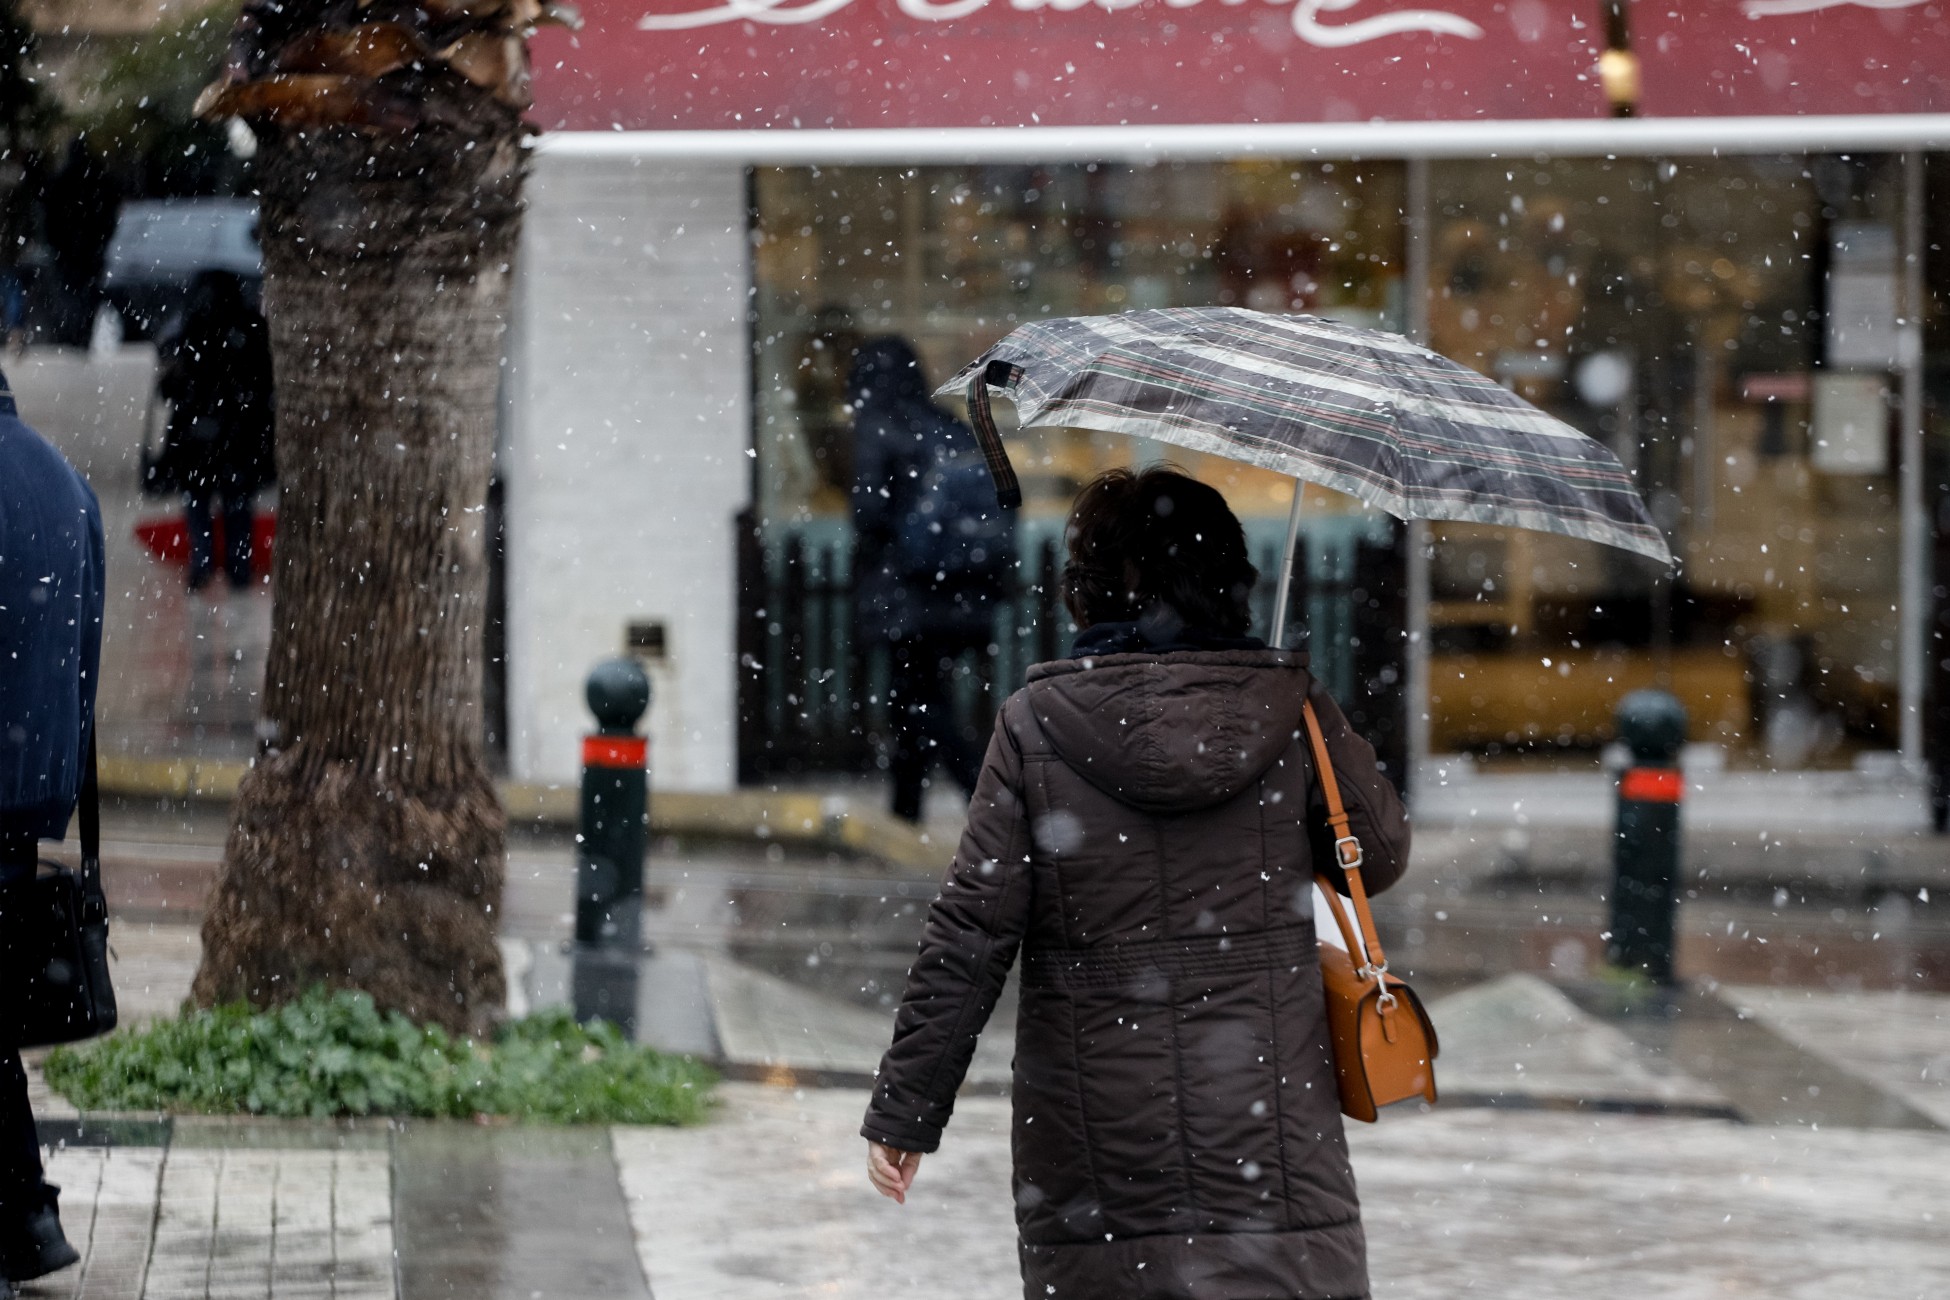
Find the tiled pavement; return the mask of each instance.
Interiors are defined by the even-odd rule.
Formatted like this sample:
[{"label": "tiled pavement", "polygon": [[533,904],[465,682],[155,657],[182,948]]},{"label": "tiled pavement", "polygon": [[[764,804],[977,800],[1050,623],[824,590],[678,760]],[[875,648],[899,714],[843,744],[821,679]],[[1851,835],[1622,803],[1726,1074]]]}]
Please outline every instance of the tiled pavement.
[{"label": "tiled pavement", "polygon": [[266,1300],[389,1300],[393,1295],[393,1241],[388,1159],[384,1146],[369,1150],[255,1149],[174,1142],[167,1147],[67,1146],[52,1153],[48,1177],[62,1187],[63,1224],[85,1259],[80,1265],[23,1287],[24,1296],[50,1300]]},{"label": "tiled pavement", "polygon": [[141,1296],[153,1237],[163,1152],[138,1148],[111,1153],[101,1149],[64,1149],[53,1152],[48,1162],[49,1177],[63,1188],[63,1223],[71,1240],[85,1257],[82,1265],[25,1287],[28,1296],[75,1298]]}]

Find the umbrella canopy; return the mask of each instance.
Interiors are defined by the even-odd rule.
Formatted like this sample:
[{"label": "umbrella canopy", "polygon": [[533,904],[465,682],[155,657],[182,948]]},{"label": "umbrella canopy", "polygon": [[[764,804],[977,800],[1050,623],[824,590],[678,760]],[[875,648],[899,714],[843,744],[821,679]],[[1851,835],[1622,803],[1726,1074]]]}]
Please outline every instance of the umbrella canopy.
[{"label": "umbrella canopy", "polygon": [[1277,315],[1233,308],[1181,308],[1046,320],[1021,326],[941,386],[939,396],[964,392],[1005,505],[1020,499],[988,407],[989,386],[1011,395],[1023,426],[1079,427],[1132,434],[1268,468],[1339,491],[1401,518],[1494,523],[1585,538],[1671,563],[1671,554],[1624,467],[1605,445],[1530,405],[1489,378],[1398,336],[1305,315]]}]

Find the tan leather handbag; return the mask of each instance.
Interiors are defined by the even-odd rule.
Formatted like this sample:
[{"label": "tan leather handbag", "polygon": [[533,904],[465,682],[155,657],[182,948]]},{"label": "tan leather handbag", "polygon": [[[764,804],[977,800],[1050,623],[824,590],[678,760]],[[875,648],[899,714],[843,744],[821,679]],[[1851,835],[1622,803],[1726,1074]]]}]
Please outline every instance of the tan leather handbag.
[{"label": "tan leather handbag", "polygon": [[1319,947],[1331,1041],[1342,1113],[1351,1118],[1374,1123],[1379,1107],[1420,1095],[1432,1104],[1437,1100],[1433,1063],[1439,1050],[1436,1031],[1418,997],[1404,981],[1389,973],[1361,876],[1362,849],[1353,834],[1319,721],[1309,700],[1302,709],[1335,840],[1335,853],[1346,878],[1358,924],[1352,923],[1335,884],[1324,872],[1316,876],[1346,943],[1345,951],[1323,942]]}]

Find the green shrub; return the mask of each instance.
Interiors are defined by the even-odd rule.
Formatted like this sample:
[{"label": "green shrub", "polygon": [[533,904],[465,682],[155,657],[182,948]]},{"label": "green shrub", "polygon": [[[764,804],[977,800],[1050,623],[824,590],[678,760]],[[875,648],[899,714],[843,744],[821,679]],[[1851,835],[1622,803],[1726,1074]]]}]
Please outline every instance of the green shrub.
[{"label": "green shrub", "polygon": [[186,1014],[50,1053],[43,1070],[50,1086],[81,1109],[320,1118],[374,1115],[425,1117],[506,1116],[543,1123],[684,1124],[703,1119],[716,1075],[695,1061],[635,1046],[610,1024],[577,1025],[565,1011],[547,1012],[506,1024],[489,1043],[454,1037],[436,1027],[420,1027],[397,1012],[380,1012],[364,993],[315,989],[288,1005],[262,1012],[240,1003]]}]

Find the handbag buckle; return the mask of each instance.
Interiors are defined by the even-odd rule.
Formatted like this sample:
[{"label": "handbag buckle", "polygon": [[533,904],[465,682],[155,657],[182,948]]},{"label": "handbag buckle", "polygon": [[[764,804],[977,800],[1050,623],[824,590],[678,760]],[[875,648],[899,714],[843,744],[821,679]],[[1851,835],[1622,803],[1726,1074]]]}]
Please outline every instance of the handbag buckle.
[{"label": "handbag buckle", "polygon": [[1346,835],[1335,840],[1334,847],[1339,865],[1344,869],[1355,869],[1360,867],[1365,859],[1359,840],[1351,835]]}]

